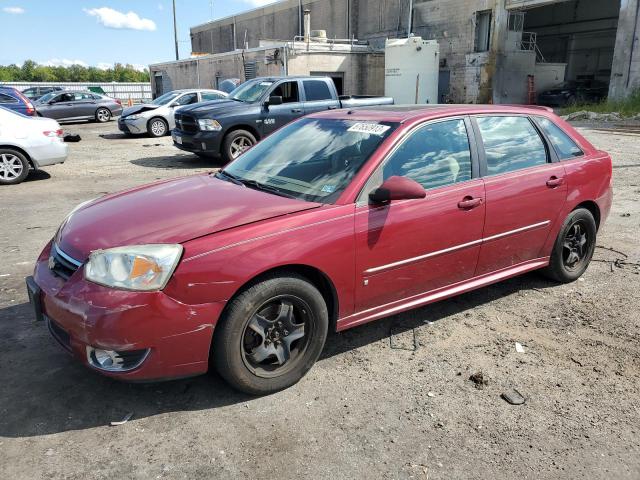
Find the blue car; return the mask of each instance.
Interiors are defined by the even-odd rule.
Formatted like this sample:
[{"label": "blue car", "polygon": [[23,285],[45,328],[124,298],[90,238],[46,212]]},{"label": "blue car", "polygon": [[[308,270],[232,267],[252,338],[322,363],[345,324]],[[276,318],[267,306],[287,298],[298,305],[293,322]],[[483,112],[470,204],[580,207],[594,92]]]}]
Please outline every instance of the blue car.
[{"label": "blue car", "polygon": [[26,97],[18,90],[14,88],[0,86],[0,106],[1,106],[28,116],[33,116],[37,114],[34,107],[30,100]]}]

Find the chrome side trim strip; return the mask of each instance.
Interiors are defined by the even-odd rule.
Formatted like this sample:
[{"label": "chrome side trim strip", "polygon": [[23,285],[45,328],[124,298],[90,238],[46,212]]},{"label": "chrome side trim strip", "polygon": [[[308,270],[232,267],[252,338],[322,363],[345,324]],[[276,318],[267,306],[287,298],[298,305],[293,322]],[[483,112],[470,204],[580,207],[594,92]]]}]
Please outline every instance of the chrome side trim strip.
[{"label": "chrome side trim strip", "polygon": [[501,238],[515,234],[542,227],[551,223],[548,219],[547,221],[541,222],[487,237],[451,247],[398,261],[392,263],[370,268],[364,271],[364,274],[372,274],[389,269],[423,260],[445,254]]},{"label": "chrome side trim strip", "polygon": [[551,221],[545,221],[523,227],[513,230],[494,235],[489,237],[483,238],[483,242],[486,242],[494,240],[515,234],[520,233],[538,228],[549,225]]},{"label": "chrome side trim strip", "polygon": [[393,268],[410,263],[417,262],[429,258],[448,253],[462,249],[482,243],[482,238],[468,243],[458,245],[441,250],[414,257],[384,265],[368,269],[363,273],[368,274],[375,273],[384,270]]},{"label": "chrome side trim strip", "polygon": [[82,262],[80,262],[77,260],[64,253],[54,242],[53,247],[58,255],[59,254],[62,258],[63,258],[77,267],[78,267],[82,266]]}]

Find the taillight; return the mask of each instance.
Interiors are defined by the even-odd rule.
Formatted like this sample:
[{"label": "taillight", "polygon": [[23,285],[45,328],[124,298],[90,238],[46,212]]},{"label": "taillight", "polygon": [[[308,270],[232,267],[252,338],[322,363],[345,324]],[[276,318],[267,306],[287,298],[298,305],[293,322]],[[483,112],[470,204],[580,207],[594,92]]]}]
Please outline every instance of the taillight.
[{"label": "taillight", "polygon": [[51,131],[43,131],[43,134],[48,137],[54,138],[55,137],[62,138],[63,136],[63,130],[61,129],[57,129],[59,130]]},{"label": "taillight", "polygon": [[115,101],[118,105],[122,106],[121,100],[119,99],[115,99]]},{"label": "taillight", "polygon": [[35,115],[35,108],[29,99],[20,92],[16,90],[16,93],[23,102],[25,103],[27,115]]}]

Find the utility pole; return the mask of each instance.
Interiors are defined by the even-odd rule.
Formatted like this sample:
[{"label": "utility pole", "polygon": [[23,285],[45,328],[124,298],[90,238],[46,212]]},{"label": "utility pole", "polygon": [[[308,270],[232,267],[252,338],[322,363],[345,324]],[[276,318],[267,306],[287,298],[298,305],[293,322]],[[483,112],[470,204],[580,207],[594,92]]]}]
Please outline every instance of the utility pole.
[{"label": "utility pole", "polygon": [[176,15],[176,11],[175,0],[173,0],[173,18],[174,36],[175,50],[175,54],[176,60],[179,60],[179,56],[178,43],[177,34]]},{"label": "utility pole", "polygon": [[413,12],[413,0],[409,0],[409,5],[407,33],[407,38],[411,37],[412,30]]}]

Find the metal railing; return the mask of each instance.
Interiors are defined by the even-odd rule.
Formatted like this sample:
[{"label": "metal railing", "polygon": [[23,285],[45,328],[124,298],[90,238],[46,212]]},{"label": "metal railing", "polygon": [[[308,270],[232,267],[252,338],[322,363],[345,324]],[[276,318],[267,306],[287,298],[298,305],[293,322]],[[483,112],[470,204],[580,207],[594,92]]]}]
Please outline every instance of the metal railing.
[{"label": "metal railing", "polygon": [[520,44],[520,49],[522,50],[535,52],[536,56],[536,62],[541,63],[546,63],[546,60],[539,48],[537,44],[537,33],[533,32],[526,32],[522,31],[522,38]]}]

